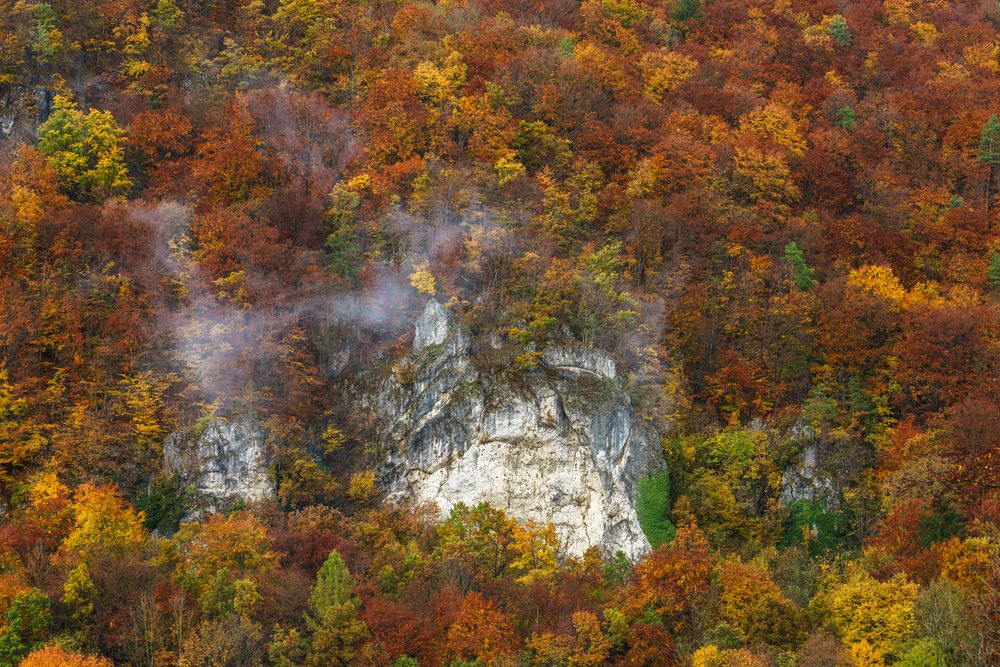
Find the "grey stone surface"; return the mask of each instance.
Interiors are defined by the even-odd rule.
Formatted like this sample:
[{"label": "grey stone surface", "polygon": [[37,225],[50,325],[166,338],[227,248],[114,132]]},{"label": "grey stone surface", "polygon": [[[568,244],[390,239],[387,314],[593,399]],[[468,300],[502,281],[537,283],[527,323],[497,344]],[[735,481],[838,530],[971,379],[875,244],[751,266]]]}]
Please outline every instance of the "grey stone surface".
[{"label": "grey stone surface", "polygon": [[391,378],[368,401],[380,419],[379,438],[388,454],[378,476],[387,502],[436,503],[444,517],[459,502],[471,505],[487,501],[519,519],[554,524],[566,553],[578,555],[595,544],[609,554],[619,550],[634,559],[650,549],[635,512],[636,481],[648,471],[656,449],[656,438],[637,418],[630,399],[618,382],[614,360],[598,351],[567,346],[543,351],[541,366],[515,378],[487,377],[471,363],[468,334],[450,322],[447,311],[432,299],[417,323],[413,354],[403,361],[415,369],[412,382]]},{"label": "grey stone surface", "polygon": [[449,317],[442,305],[435,299],[430,299],[423,313],[416,323],[414,340],[413,345],[414,351],[419,351],[431,346],[443,343],[447,337],[449,330]]},{"label": "grey stone surface", "polygon": [[814,427],[796,423],[787,436],[800,445],[800,455],[794,463],[783,472],[781,483],[781,499],[785,502],[801,500],[821,503],[829,508],[835,505],[837,500],[837,494],[832,481],[826,473],[820,469],[818,463],[822,448],[822,443]]},{"label": "grey stone surface", "polygon": [[216,419],[209,423],[200,434],[176,433],[168,437],[164,445],[164,453],[168,469],[178,472],[187,483],[193,486],[199,495],[213,504],[239,498],[252,501],[274,496],[274,490],[261,454],[266,434],[253,419],[242,417],[230,419]]}]

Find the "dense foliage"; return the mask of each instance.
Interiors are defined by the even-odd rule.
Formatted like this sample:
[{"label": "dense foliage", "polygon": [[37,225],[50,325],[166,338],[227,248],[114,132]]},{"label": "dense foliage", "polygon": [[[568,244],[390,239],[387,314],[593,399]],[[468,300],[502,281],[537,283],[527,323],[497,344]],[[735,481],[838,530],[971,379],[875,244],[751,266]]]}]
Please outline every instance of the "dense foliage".
[{"label": "dense foliage", "polygon": [[[423,665],[994,665],[1000,663],[1000,401],[997,297],[1000,281],[1000,6],[993,0],[512,0],[206,0],[0,0],[0,480],[6,511],[0,530],[0,665],[52,666]],[[637,564],[611,554],[566,558],[551,526],[521,525],[494,507],[459,507],[441,524],[429,508],[381,508],[374,471],[380,455],[352,392],[399,352],[427,295],[441,299],[470,329],[489,368],[512,377],[537,364],[542,345],[567,338],[614,352],[641,413],[664,434],[665,473],[642,482],[638,510],[656,548]],[[190,493],[162,464],[167,435],[240,413],[263,420],[277,499],[190,520]],[[825,500],[789,499],[782,482],[807,446],[820,449]]]}]

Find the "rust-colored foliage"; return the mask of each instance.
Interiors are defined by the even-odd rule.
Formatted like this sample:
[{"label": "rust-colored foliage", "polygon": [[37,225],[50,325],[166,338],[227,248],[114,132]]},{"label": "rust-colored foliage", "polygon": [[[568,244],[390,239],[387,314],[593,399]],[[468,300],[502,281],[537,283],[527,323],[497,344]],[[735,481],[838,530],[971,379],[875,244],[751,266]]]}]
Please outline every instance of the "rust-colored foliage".
[{"label": "rust-colored foliage", "polygon": [[[703,665],[853,662],[996,664],[1000,467],[999,298],[1000,294],[1000,37],[995,3],[926,1],[555,0],[329,1],[38,0],[0,5],[0,663],[62,665],[321,664],[336,660],[390,667],[479,660],[482,664]],[[636,414],[661,431],[668,484],[654,518],[677,537],[632,563],[608,553],[567,554],[562,524],[520,522],[501,507],[463,508],[443,522],[437,508],[382,506],[384,443],[369,396],[389,373],[409,388],[423,387],[422,356],[409,354],[413,321],[430,297],[440,301],[463,327],[480,377],[530,390],[551,345],[609,352]],[[196,497],[190,475],[178,473],[170,436],[243,415],[260,422],[270,499],[248,504]],[[893,637],[861,632],[847,612],[856,596],[905,577],[906,605]],[[324,619],[306,618],[312,582],[333,550],[351,572],[352,595]],[[571,412],[603,400],[595,390]]]}]

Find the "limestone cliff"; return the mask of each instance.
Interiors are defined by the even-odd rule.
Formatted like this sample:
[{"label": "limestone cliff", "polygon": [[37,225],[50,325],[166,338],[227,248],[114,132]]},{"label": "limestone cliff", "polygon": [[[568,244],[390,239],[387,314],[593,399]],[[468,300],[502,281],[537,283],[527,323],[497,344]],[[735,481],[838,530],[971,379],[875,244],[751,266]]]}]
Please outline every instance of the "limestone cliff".
[{"label": "limestone cliff", "polygon": [[842,493],[854,480],[857,473],[856,462],[864,459],[868,452],[862,442],[843,433],[818,430],[814,427],[800,422],[795,424],[784,436],[797,447],[798,455],[783,473],[781,485],[781,499],[787,503],[794,501],[808,501],[832,510],[839,506]]},{"label": "limestone cliff", "polygon": [[621,388],[614,360],[599,351],[569,346],[544,350],[539,366],[514,376],[479,371],[471,361],[469,335],[450,321],[447,311],[436,301],[430,300],[416,325],[412,353],[400,362],[396,372],[369,401],[380,420],[379,439],[389,453],[378,475],[387,501],[435,502],[444,516],[460,501],[469,505],[487,501],[519,519],[553,523],[567,552],[578,555],[593,544],[610,553],[620,550],[633,559],[650,549],[635,512],[636,481],[648,471],[656,449],[654,437],[636,416],[628,394]]},{"label": "limestone cliff", "polygon": [[168,469],[176,472],[194,489],[202,503],[212,507],[235,499],[256,500],[272,496],[274,492],[262,455],[265,433],[255,420],[247,417],[238,417],[230,419],[215,419],[197,433],[174,433],[164,443],[165,462]]}]

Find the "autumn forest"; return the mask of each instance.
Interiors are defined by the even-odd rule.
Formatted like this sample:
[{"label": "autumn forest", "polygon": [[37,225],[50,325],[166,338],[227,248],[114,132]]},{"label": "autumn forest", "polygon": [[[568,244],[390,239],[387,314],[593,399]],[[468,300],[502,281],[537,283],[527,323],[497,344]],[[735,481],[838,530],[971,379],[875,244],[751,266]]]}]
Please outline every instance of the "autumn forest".
[{"label": "autumn forest", "polygon": [[[1000,1],[984,0],[0,0],[0,667],[652,666],[733,667],[986,667],[1000,664]],[[516,450],[511,468],[490,462]],[[487,495],[503,483],[508,504]]]}]

